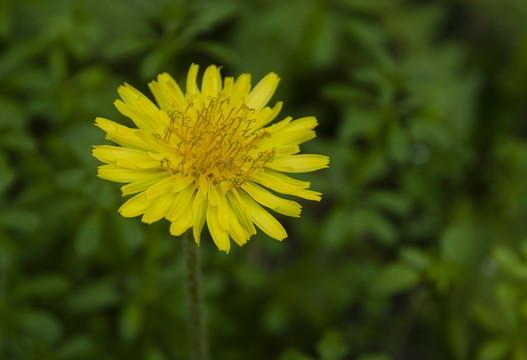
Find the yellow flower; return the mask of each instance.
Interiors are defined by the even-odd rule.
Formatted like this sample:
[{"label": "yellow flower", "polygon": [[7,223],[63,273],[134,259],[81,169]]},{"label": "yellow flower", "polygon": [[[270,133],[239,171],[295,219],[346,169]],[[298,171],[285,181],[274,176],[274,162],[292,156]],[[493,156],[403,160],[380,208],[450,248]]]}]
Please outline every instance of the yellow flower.
[{"label": "yellow flower", "polygon": [[321,193],[309,190],[310,183],[294,179],[282,173],[298,173],[314,171],[328,166],[329,157],[312,154],[299,154],[299,144],[316,137],[313,128],[318,124],[314,116],[293,120],[290,116],[275,124],[267,126],[278,114],[282,106],[280,101],[273,107],[266,106],[276,89],[280,79],[273,73],[268,74],[251,91],[251,76],[244,73],[236,79],[227,76],[223,81],[218,67],[211,65],[204,72],[201,89],[197,85],[198,66],[194,64],[189,68],[185,95],[171,75],[164,73],[148,85],[157,102],[158,107],[139,91],[126,83],[117,90],[122,99],[114,102],[118,110],[133,121],[137,129],[127,127],[103,118],[97,118],[95,124],[107,133],[106,138],[121,146],[94,145],[93,156],[107,164],[98,167],[98,176],[104,179],[127,184],[121,188],[123,196],[136,194],[120,207],[119,211],[124,218],[142,215],[142,222],[151,223],[165,218],[171,222],[170,233],[177,237],[192,227],[195,240],[199,245],[201,231],[206,221],[213,240],[219,249],[228,252],[230,248],[230,236],[240,247],[256,232],[254,224],[271,237],[280,240],[287,238],[287,233],[279,222],[260,205],[287,216],[300,217],[301,206],[296,202],[282,198],[269,191],[319,201]]}]

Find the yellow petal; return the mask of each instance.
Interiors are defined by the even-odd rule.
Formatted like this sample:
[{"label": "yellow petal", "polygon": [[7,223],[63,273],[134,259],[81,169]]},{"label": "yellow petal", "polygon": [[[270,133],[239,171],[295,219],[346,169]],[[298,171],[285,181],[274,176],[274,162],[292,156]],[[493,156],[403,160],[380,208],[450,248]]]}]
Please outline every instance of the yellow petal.
[{"label": "yellow petal", "polygon": [[[225,216],[228,222],[228,232],[235,242],[240,246],[244,245],[250,237],[251,233],[247,232],[241,225],[232,208],[227,203],[227,207],[225,209]],[[221,217],[221,209],[220,212]]]},{"label": "yellow petal", "polygon": [[223,229],[229,230],[229,215],[228,208],[229,208],[225,194],[220,188],[217,192],[218,196],[218,210],[219,220],[220,224],[225,228]]},{"label": "yellow petal", "polygon": [[144,142],[148,148],[152,153],[176,153],[177,149],[176,147],[164,142],[161,135],[158,133],[151,132],[140,129],[136,130],[136,136]]},{"label": "yellow petal", "polygon": [[140,193],[126,201],[117,211],[124,217],[134,217],[143,214],[154,202],[154,200],[147,199],[144,193]]},{"label": "yellow petal", "polygon": [[149,83],[149,87],[153,94],[156,100],[160,107],[166,111],[172,111],[176,109],[180,111],[184,110],[185,102],[185,98],[183,93],[177,83],[168,73],[163,73],[157,76],[157,82],[153,81]]},{"label": "yellow petal", "polygon": [[145,190],[149,188],[160,181],[170,176],[168,172],[164,171],[158,173],[135,180],[128,184],[121,187],[122,196],[125,196],[137,193]]},{"label": "yellow petal", "polygon": [[116,100],[114,104],[120,113],[126,116],[131,119],[138,128],[145,130],[149,132],[160,132],[168,126],[170,120],[167,114],[164,110],[161,110],[156,107],[154,111],[147,112],[144,110],[125,103],[120,100]]},{"label": "yellow petal", "polygon": [[228,99],[232,94],[234,83],[234,78],[232,77],[226,77],[224,80],[223,90],[222,90],[224,94]]},{"label": "yellow petal", "polygon": [[234,106],[238,106],[241,101],[246,102],[249,96],[251,85],[251,78],[250,74],[241,74],[234,83],[232,93],[231,99]]},{"label": "yellow petal", "polygon": [[201,194],[202,197],[206,197],[208,193],[209,187],[209,182],[206,176],[205,175],[201,175],[198,180],[198,190]]},{"label": "yellow petal", "polygon": [[252,221],[247,214],[247,212],[240,202],[239,196],[236,189],[232,189],[232,190],[226,193],[227,200],[234,215],[247,234],[252,235],[256,234],[256,230]]},{"label": "yellow petal", "polygon": [[166,178],[162,180],[155,184],[145,191],[145,195],[150,199],[154,199],[162,195],[164,195],[172,192],[172,188],[176,180],[179,175],[174,175]]},{"label": "yellow petal", "polygon": [[195,95],[200,93],[199,89],[197,85],[197,75],[199,68],[199,66],[193,63],[190,67],[187,77],[187,85],[186,89],[187,95]]},{"label": "yellow petal", "polygon": [[126,104],[128,104],[144,112],[156,112],[159,110],[156,105],[151,102],[146,96],[129,84],[125,83],[124,86],[120,86],[118,89],[119,94]]},{"label": "yellow petal", "polygon": [[[275,156],[279,157],[282,156],[288,156],[296,154],[300,152],[300,147],[297,145],[279,145],[274,147],[275,154]],[[272,149],[273,147],[267,147],[268,149],[270,148]]]},{"label": "yellow petal", "polygon": [[124,101],[117,100],[114,103],[118,110],[124,115],[130,118],[140,128],[147,130],[154,130],[165,127],[168,123],[168,119],[165,112],[160,110],[158,107],[139,91],[128,84],[119,87],[118,92],[121,97]]},{"label": "yellow petal", "polygon": [[300,173],[313,171],[328,167],[329,157],[323,155],[313,154],[299,154],[297,155],[279,157],[275,156],[272,161],[266,164],[266,167],[272,169],[285,172],[294,173]]},{"label": "yellow petal", "polygon": [[219,250],[224,251],[228,253],[230,249],[230,243],[228,234],[226,230],[221,226],[219,222],[218,211],[218,207],[208,204],[207,212],[206,217],[207,224],[212,238]]},{"label": "yellow petal", "polygon": [[273,134],[278,132],[284,129],[291,123],[292,119],[292,117],[291,116],[287,116],[287,117],[280,121],[269,126],[264,129],[271,134]]},{"label": "yellow petal", "polygon": [[284,228],[278,221],[259,205],[248,195],[244,192],[239,192],[239,195],[244,205],[247,209],[248,214],[251,218],[254,223],[262,230],[271,237],[280,241],[286,238],[287,234]]},{"label": "yellow petal", "polygon": [[207,200],[204,200],[197,202],[199,192],[198,194],[197,192],[194,200],[193,209],[193,220],[192,224],[193,230],[193,234],[195,241],[199,246],[200,243],[200,237],[206,218],[206,213],[208,206]]},{"label": "yellow petal", "polygon": [[282,173],[268,169],[263,172],[255,172],[250,177],[251,180],[258,183],[279,193],[297,196],[305,199],[319,201],[321,193],[316,191],[308,190],[310,183],[292,178]]},{"label": "yellow petal", "polygon": [[255,121],[252,125],[254,129],[258,129],[266,125],[275,119],[278,114],[281,110],[284,102],[278,101],[273,108],[265,107],[260,111],[255,113]]},{"label": "yellow petal", "polygon": [[175,200],[167,213],[166,218],[170,221],[175,221],[182,216],[186,212],[193,213],[193,200],[195,189],[191,187],[189,187],[177,194]]},{"label": "yellow petal", "polygon": [[201,192],[199,187],[197,187],[196,195],[194,201],[193,206],[193,210],[196,211],[197,211],[198,206],[204,201],[207,201],[208,203],[208,200],[205,194],[202,191]]},{"label": "yellow petal", "polygon": [[165,217],[170,207],[175,200],[176,196],[173,194],[165,194],[157,198],[150,208],[147,209],[143,215],[142,222],[150,224],[159,220]]},{"label": "yellow petal", "polygon": [[209,96],[213,98],[217,97],[222,88],[222,81],[220,73],[220,69],[214,65],[210,65],[205,71],[203,76],[202,83],[201,92],[206,100]]},{"label": "yellow petal", "polygon": [[97,176],[104,179],[116,182],[126,183],[135,181],[140,179],[144,179],[160,173],[160,170],[150,169],[126,169],[112,165],[102,165],[98,167],[98,172]]},{"label": "yellow petal", "polygon": [[174,221],[172,221],[170,228],[170,233],[174,236],[179,236],[181,235],[192,226],[193,220],[193,213],[192,208],[189,203],[189,205],[187,205],[187,211],[183,212],[182,216],[181,216]]},{"label": "yellow petal", "polygon": [[305,117],[290,122],[284,127],[280,129],[274,129],[271,126],[268,131],[270,132],[271,136],[262,140],[259,146],[275,146],[279,147],[281,145],[297,145],[312,139],[316,136],[315,131],[312,129],[318,125],[317,119],[314,117]]},{"label": "yellow petal", "polygon": [[[207,181],[208,193],[208,199],[210,204],[216,206],[218,206],[219,198],[219,196],[217,188],[209,181]],[[203,175],[202,178],[204,178]]]},{"label": "yellow petal", "polygon": [[136,169],[159,168],[160,162],[150,157],[147,152],[140,150],[117,146],[105,145],[93,145],[92,155],[100,161],[118,166],[132,169]]},{"label": "yellow petal", "polygon": [[193,183],[195,179],[191,176],[184,176],[182,175],[177,177],[175,183],[174,181],[172,192],[178,192],[182,191],[188,187]]},{"label": "yellow petal", "polygon": [[247,193],[255,200],[259,203],[277,212],[288,216],[295,217],[299,217],[301,210],[301,206],[297,203],[293,201],[284,199],[277,196],[273,194],[261,187],[255,184],[248,180],[242,188]]},{"label": "yellow petal", "polygon": [[145,150],[149,149],[148,145],[141,139],[136,135],[136,129],[132,129],[114,122],[110,120],[98,117],[94,124],[103,130],[107,133],[106,139],[110,140],[124,147],[126,147],[138,149]]},{"label": "yellow petal", "polygon": [[248,99],[247,104],[249,107],[254,109],[258,111],[264,107],[268,103],[275,91],[278,85],[280,78],[274,73],[269,73],[257,84],[251,92]]}]

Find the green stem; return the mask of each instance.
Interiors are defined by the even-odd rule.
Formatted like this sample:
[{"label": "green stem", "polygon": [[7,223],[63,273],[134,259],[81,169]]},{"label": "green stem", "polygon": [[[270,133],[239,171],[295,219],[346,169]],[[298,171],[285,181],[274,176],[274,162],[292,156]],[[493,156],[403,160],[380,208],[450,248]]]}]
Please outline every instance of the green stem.
[{"label": "green stem", "polygon": [[183,248],[184,254],[186,275],[185,279],[186,285],[186,294],[188,310],[188,322],[190,333],[190,339],[195,360],[209,360],[208,344],[203,311],[203,301],[200,286],[200,273],[199,264],[198,247],[193,238],[191,231],[187,231],[183,236]]}]

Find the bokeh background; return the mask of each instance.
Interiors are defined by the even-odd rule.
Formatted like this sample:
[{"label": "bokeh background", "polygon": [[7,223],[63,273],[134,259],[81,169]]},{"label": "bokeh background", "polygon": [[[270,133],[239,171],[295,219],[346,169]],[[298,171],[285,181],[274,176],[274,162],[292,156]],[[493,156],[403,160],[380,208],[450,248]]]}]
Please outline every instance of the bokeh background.
[{"label": "bokeh background", "polygon": [[314,115],[319,119],[318,137],[305,145],[302,150],[331,156],[331,168],[302,177],[325,195],[320,203],[301,201],[304,211],[300,220],[277,216],[291,235],[281,244],[260,233],[242,248],[234,246],[228,255],[219,252],[207,235],[201,247],[205,300],[213,359],[219,360],[266,359],[299,360],[527,359],[527,2],[523,0],[289,0],[149,1],[1,0],[0,5],[0,359],[189,359],[180,239],[170,237],[166,220],[149,226],[136,219],[121,219],[116,210],[123,201],[118,185],[96,178],[97,161],[91,157],[91,144],[105,144],[104,133],[92,124],[97,115],[131,125],[113,106],[117,87],[125,81],[149,95],[147,83],[165,70],[182,82],[191,63],[222,65],[226,77],[251,72],[254,83],[267,72],[275,71],[283,78],[273,101],[284,100],[283,117]]}]

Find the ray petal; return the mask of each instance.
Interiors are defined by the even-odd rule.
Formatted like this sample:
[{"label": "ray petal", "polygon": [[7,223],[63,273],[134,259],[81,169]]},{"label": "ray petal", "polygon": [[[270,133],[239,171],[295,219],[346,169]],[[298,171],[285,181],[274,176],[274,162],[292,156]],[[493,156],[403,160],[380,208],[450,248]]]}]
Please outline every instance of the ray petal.
[{"label": "ray petal", "polygon": [[228,233],[220,223],[219,220],[218,207],[208,204],[206,215],[206,219],[209,230],[212,238],[219,250],[224,251],[228,253],[230,249],[230,243]]},{"label": "ray petal", "polygon": [[293,201],[281,198],[273,194],[267,190],[255,184],[248,180],[243,188],[246,193],[250,195],[254,200],[263,205],[277,212],[288,216],[295,217],[299,217],[301,210],[301,206],[297,203]]},{"label": "ray petal", "polygon": [[199,89],[197,85],[197,75],[199,68],[199,66],[195,64],[192,64],[189,70],[187,78],[187,88],[186,86],[187,95],[199,95],[200,93]]},{"label": "ray petal", "polygon": [[184,108],[185,103],[185,99],[184,95],[176,81],[167,73],[163,73],[157,76],[157,82],[153,81],[149,83],[149,87],[153,94],[157,102],[163,110],[167,111],[171,111],[175,109],[182,111]]},{"label": "ray petal", "polygon": [[195,240],[198,245],[200,244],[200,238],[203,226],[204,226],[206,218],[206,214],[208,206],[208,203],[206,199],[198,200],[199,193],[196,193],[196,197],[194,198],[193,211],[193,224],[192,222],[193,230],[193,235]]},{"label": "ray petal", "polygon": [[299,173],[315,171],[320,169],[327,168],[329,161],[329,157],[323,155],[313,154],[300,154],[296,155],[279,157],[275,157],[272,162],[267,163],[266,166],[268,168],[280,171],[292,173]]},{"label": "ray petal", "polygon": [[257,111],[261,110],[269,101],[276,90],[280,79],[275,73],[270,73],[261,79],[251,92],[248,99],[247,104],[250,108],[253,108]]},{"label": "ray petal", "polygon": [[125,202],[117,211],[124,217],[133,217],[138,216],[144,213],[154,202],[154,200],[147,199],[144,193],[139,193],[141,194],[136,195]]},{"label": "ray petal", "polygon": [[205,71],[203,76],[202,83],[201,91],[204,97],[207,98],[210,96],[212,98],[217,97],[222,88],[222,81],[220,73],[220,69],[213,65],[210,65]]},{"label": "ray petal", "polygon": [[280,241],[286,238],[287,234],[285,230],[278,220],[277,220],[259,205],[248,195],[244,192],[239,192],[239,194],[244,206],[247,208],[248,214],[251,218],[254,223],[263,231],[271,237]]}]

